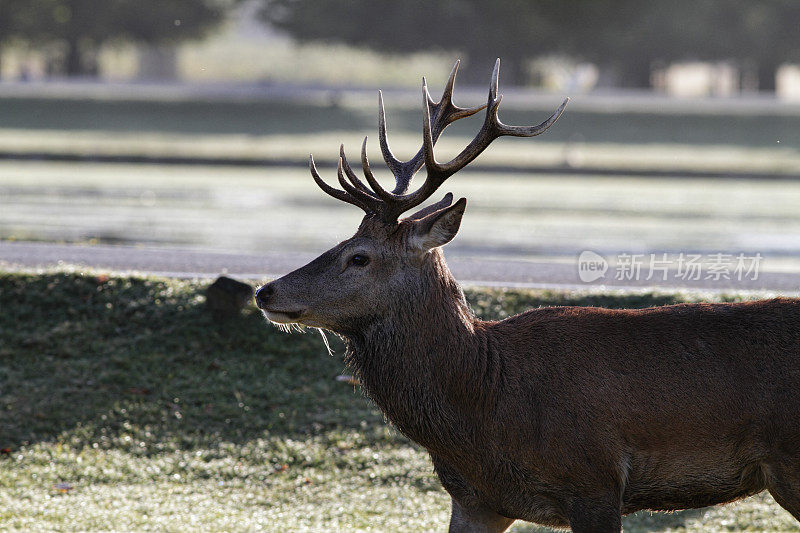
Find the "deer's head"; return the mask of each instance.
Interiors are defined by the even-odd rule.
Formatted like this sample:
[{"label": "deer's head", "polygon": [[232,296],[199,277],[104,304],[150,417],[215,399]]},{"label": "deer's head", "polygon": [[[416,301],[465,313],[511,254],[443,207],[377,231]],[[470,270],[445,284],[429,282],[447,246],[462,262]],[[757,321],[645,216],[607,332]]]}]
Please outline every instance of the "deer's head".
[{"label": "deer's head", "polygon": [[[433,101],[423,78],[423,146],[412,159],[402,162],[393,155],[387,143],[385,113],[381,94],[379,92],[379,139],[383,158],[397,181],[393,191],[385,190],[373,176],[367,156],[366,137],[362,145],[361,160],[366,185],[349,165],[342,145],[338,162],[338,179],[341,189],[331,187],[319,176],[312,157],[310,161],[311,174],[320,188],[333,197],[361,208],[366,214],[355,235],[329,250],[305,266],[261,287],[256,294],[256,303],[270,321],[281,324],[299,324],[342,332],[357,329],[375,318],[384,316],[401,303],[425,301],[420,297],[439,278],[450,277],[439,249],[456,235],[466,206],[466,199],[462,198],[454,203],[452,194],[404,218],[399,217],[430,198],[446,179],[471,162],[495,139],[504,135],[531,137],[543,133],[559,118],[569,99],[564,101],[552,116],[537,126],[507,126],[498,119],[498,111],[502,96],[498,94],[499,58],[493,71],[487,104],[474,108],[462,108],[452,104],[453,89],[459,62],[455,64],[439,103]],[[484,125],[466,148],[447,164],[435,161],[433,147],[444,129],[455,120],[473,115],[486,108]],[[424,166],[427,173],[424,183],[415,191],[408,192],[412,177]]]}]

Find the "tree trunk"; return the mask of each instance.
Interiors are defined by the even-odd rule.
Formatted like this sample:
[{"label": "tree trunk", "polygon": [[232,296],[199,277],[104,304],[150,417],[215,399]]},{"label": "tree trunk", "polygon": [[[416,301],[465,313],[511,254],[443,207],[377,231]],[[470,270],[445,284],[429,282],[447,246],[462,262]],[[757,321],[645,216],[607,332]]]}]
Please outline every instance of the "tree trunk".
[{"label": "tree trunk", "polygon": [[620,68],[620,75],[619,79],[620,87],[626,88],[647,89],[651,87],[651,77],[652,71],[650,61],[631,61],[623,64]]},{"label": "tree trunk", "polygon": [[70,39],[67,43],[67,52],[65,62],[65,74],[70,77],[84,75],[82,56],[79,44],[77,40]]},{"label": "tree trunk", "polygon": [[145,80],[176,80],[178,77],[177,52],[175,45],[166,45],[144,44],[139,47],[139,59],[138,78]]},{"label": "tree trunk", "polygon": [[769,92],[774,93],[776,90],[776,76],[777,66],[769,62],[763,62],[763,61],[758,64],[757,72],[758,80],[758,90],[761,92]]},{"label": "tree trunk", "polygon": [[[469,61],[465,69],[459,71],[459,80],[464,83],[469,85],[488,86],[497,56],[485,54],[479,54],[471,53],[469,56]],[[501,56],[500,82],[502,86],[520,86],[526,83],[526,74],[523,67],[524,63],[524,59],[506,55]]]}]

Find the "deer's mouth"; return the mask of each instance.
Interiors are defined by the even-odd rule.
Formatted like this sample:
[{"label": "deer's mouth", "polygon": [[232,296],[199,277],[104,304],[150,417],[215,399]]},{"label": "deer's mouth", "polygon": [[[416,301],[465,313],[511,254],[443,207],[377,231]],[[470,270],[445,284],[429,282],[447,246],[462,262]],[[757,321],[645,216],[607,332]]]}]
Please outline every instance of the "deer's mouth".
[{"label": "deer's mouth", "polygon": [[303,314],[303,311],[283,311],[264,309],[263,311],[267,318],[272,322],[284,324],[297,322]]}]

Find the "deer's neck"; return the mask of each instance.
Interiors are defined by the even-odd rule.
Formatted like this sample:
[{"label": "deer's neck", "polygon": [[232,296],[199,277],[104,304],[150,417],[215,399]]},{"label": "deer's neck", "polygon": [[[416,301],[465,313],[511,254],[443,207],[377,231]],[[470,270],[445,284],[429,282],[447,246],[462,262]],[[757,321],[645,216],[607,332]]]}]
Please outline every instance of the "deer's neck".
[{"label": "deer's neck", "polygon": [[348,336],[348,364],[353,367],[368,394],[394,424],[406,435],[430,449],[452,446],[452,441],[465,442],[474,417],[487,415],[493,399],[490,395],[496,392],[500,366],[482,322],[475,320],[460,288],[451,275],[441,256],[437,255],[431,265],[432,272],[422,282],[419,299],[412,303],[400,299],[391,315],[374,320],[354,334]]}]

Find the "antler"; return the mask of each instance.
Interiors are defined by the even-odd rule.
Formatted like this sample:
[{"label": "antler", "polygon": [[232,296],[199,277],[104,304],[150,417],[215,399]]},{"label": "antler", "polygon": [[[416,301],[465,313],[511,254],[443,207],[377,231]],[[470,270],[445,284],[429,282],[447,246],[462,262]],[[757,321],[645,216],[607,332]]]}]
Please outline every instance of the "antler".
[{"label": "antler", "polygon": [[[433,144],[437,141],[440,135],[449,124],[459,119],[469,117],[486,108],[486,104],[473,108],[463,108],[456,106],[453,102],[453,92],[456,75],[461,61],[457,59],[439,102],[434,102],[427,91],[424,91],[424,100],[423,105],[428,112],[431,125]],[[404,194],[407,190],[413,176],[422,166],[424,162],[424,153],[422,147],[413,158],[406,162],[402,162],[395,158],[388,145],[386,131],[386,120],[381,90],[379,92],[379,140],[384,160],[396,179],[396,186],[392,193],[397,195]],[[422,86],[426,85],[425,77]]]},{"label": "antler", "polygon": [[[347,162],[343,146],[341,146],[338,168],[339,183],[344,190],[339,190],[329,186],[320,178],[311,157],[310,166],[312,175],[319,186],[329,195],[359,207],[369,214],[376,214],[388,223],[396,222],[400,215],[428,199],[448,178],[471,162],[497,138],[501,136],[533,137],[542,133],[558,120],[570,98],[565,99],[552,116],[537,126],[510,126],[499,121],[498,112],[503,95],[498,95],[499,71],[500,60],[497,59],[492,76],[487,104],[474,108],[461,108],[453,104],[452,100],[455,78],[460,62],[456,62],[439,102],[434,102],[429,94],[426,81],[423,77],[423,146],[413,158],[405,162],[396,159],[389,148],[386,136],[386,122],[382,96],[379,91],[379,135],[382,154],[387,165],[395,177],[396,185],[393,191],[387,191],[376,180],[370,168],[366,149],[367,137],[363,141],[361,155],[363,172],[371,190],[357,177]],[[447,163],[440,163],[435,160],[433,147],[444,129],[456,120],[472,115],[485,108],[486,112],[484,123],[474,139],[457,156]],[[424,163],[427,173],[426,179],[421,187],[412,193],[406,194],[412,178]]]}]

